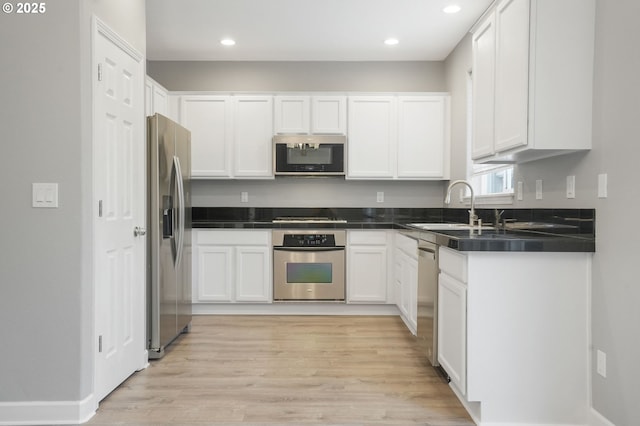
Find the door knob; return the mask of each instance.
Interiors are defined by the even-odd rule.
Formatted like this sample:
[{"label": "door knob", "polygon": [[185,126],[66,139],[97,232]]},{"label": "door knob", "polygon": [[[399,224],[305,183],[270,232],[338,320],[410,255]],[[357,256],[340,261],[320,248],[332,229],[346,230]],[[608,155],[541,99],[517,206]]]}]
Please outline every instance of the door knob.
[{"label": "door knob", "polygon": [[141,227],[136,226],[134,229],[134,235],[135,237],[142,236],[146,235],[146,229]]}]

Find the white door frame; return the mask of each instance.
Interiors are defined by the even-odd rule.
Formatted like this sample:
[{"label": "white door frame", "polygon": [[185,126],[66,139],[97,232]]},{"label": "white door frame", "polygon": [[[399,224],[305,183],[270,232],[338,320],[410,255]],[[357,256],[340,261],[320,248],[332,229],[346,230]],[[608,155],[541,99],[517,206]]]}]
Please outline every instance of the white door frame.
[{"label": "white door frame", "polygon": [[[93,352],[93,395],[96,408],[99,402],[105,395],[100,394],[97,381],[99,348],[98,339],[98,317],[99,313],[97,296],[98,292],[98,280],[96,266],[96,249],[100,244],[96,231],[99,219],[99,210],[98,195],[96,189],[97,176],[96,163],[105,160],[96,157],[96,147],[100,140],[97,134],[98,128],[96,121],[96,109],[101,97],[98,88],[97,78],[99,64],[97,45],[99,37],[104,37],[120,50],[141,65],[141,72],[137,77],[142,83],[142,88],[139,92],[135,92],[133,106],[136,117],[140,117],[138,124],[142,129],[141,137],[146,138],[144,83],[145,73],[144,56],[97,17],[93,15],[92,22],[92,106],[93,110],[92,114],[93,190],[93,241],[92,248],[94,253],[93,262],[93,278],[92,283],[94,296],[93,301],[93,338],[92,342]],[[140,339],[140,352],[133,361],[137,366],[136,370],[140,370],[148,366],[148,357],[146,349],[146,307],[145,303],[146,281],[146,241],[142,238],[137,244],[143,244],[142,266],[137,265],[143,269],[140,293],[140,297],[134,301],[136,316],[132,321]],[[146,188],[146,144],[143,139],[140,143],[144,143],[142,162],[135,166],[143,169],[143,184]],[[145,227],[146,223],[146,196],[140,215],[140,226]]]}]

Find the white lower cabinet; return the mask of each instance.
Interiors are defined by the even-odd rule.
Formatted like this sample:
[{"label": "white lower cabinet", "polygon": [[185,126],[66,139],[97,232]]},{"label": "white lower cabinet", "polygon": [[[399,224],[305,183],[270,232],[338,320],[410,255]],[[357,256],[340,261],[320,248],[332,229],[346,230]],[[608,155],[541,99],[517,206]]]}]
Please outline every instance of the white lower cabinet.
[{"label": "white lower cabinet", "polygon": [[400,312],[403,321],[414,336],[417,331],[417,295],[418,273],[418,256],[417,241],[401,234],[395,234],[395,275],[396,297],[396,304]]},{"label": "white lower cabinet", "polygon": [[588,378],[590,350],[588,324],[591,253],[523,252],[461,252],[441,247],[439,251],[438,358],[441,365],[451,378],[451,386],[477,424],[586,424],[589,405]]},{"label": "white lower cabinet", "polygon": [[387,231],[371,231],[349,230],[347,242],[347,275],[346,279],[347,287],[347,303],[354,303],[362,302],[367,303],[388,303],[388,250],[387,246],[388,236]]},{"label": "white lower cabinet", "polygon": [[271,231],[262,230],[211,230],[199,229],[193,231],[193,302],[198,303],[205,302],[272,302],[272,294]]}]

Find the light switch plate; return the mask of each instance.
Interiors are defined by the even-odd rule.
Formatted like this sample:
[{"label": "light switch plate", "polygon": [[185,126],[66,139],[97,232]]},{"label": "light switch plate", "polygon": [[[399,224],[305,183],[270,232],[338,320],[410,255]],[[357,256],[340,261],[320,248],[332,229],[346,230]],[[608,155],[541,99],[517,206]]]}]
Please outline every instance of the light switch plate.
[{"label": "light switch plate", "polygon": [[32,183],[32,207],[37,208],[58,208],[58,183]]},{"label": "light switch plate", "polygon": [[247,203],[248,201],[248,192],[243,192],[245,191],[241,192],[241,202],[243,203]]},{"label": "light switch plate", "polygon": [[543,198],[542,181],[541,179],[537,180],[536,181],[536,200],[540,200]]},{"label": "light switch plate", "polygon": [[377,191],[376,201],[379,203],[383,203],[384,201],[384,192],[380,191],[378,193]]}]

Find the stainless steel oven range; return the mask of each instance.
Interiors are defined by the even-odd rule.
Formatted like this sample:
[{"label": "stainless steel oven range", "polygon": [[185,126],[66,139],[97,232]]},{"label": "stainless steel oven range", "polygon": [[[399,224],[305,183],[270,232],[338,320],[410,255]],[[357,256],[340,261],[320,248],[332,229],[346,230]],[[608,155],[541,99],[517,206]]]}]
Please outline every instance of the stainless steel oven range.
[{"label": "stainless steel oven range", "polygon": [[345,249],[346,231],[333,229],[292,229],[282,230],[278,229],[273,231],[273,255],[274,301],[345,301]]}]

